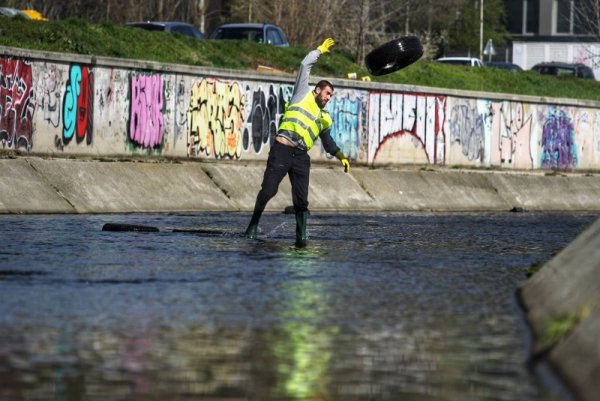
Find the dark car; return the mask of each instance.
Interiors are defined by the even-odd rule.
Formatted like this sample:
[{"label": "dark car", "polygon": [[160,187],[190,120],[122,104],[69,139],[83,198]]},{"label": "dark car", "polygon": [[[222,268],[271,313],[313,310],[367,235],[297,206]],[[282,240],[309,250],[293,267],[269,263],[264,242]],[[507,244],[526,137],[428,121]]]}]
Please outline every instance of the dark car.
[{"label": "dark car", "polygon": [[503,69],[508,70],[514,72],[522,71],[522,68],[518,65],[513,63],[505,62],[489,62],[485,63],[485,66],[490,67]]},{"label": "dark car", "polygon": [[201,32],[192,24],[175,21],[141,21],[137,22],[129,22],[125,24],[125,26],[139,28],[152,31],[161,31],[193,37],[199,39],[205,39],[206,35]]},{"label": "dark car", "polygon": [[214,39],[249,40],[260,43],[267,43],[277,47],[288,47],[289,45],[287,38],[283,31],[279,26],[271,24],[251,23],[237,23],[235,24],[224,24],[215,29],[210,36],[210,39]]},{"label": "dark car", "polygon": [[592,79],[596,79],[592,69],[584,64],[578,63],[573,64],[560,62],[545,62],[534,65],[531,69],[545,75],[566,76],[574,76],[579,78]]}]

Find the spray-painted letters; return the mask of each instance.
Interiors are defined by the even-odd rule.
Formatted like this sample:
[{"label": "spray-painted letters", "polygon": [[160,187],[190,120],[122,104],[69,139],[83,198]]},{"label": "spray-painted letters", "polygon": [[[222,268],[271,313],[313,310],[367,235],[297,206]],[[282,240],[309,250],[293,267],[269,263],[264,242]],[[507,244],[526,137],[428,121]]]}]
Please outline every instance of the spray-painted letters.
[{"label": "spray-painted letters", "polygon": [[0,58],[0,140],[3,148],[23,148],[30,151],[32,144],[33,132],[32,121],[34,112],[32,71],[31,62],[17,58]]},{"label": "spray-painted letters", "polygon": [[92,143],[93,125],[93,74],[90,68],[77,65],[72,65],[70,69],[69,76],[66,86],[66,91],[63,102],[63,144],[67,146],[75,134],[78,143],[82,142],[85,137],[87,144]]},{"label": "spray-painted letters", "polygon": [[226,157],[240,158],[242,150],[241,130],[244,120],[244,109],[245,97],[237,82],[224,82],[217,80],[204,79],[193,84],[188,113],[189,134],[188,141],[188,156],[198,156],[202,152],[208,156],[213,155],[218,158]]},{"label": "spray-painted letters", "polygon": [[131,93],[130,112],[129,135],[130,140],[135,144],[144,148],[159,148],[163,142],[163,90],[163,77],[159,74],[144,75],[142,74],[132,74],[131,79]]}]

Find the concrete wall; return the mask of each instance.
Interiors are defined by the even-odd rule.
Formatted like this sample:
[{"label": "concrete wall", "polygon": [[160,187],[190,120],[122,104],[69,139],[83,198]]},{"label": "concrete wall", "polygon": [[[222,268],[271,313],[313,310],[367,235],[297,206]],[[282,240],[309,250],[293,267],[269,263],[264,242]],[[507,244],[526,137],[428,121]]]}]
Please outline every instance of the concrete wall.
[{"label": "concrete wall", "polygon": [[[29,156],[0,159],[0,213],[108,213],[131,212],[222,211],[252,211],[265,167],[263,162],[224,161],[216,163],[189,161],[153,161],[46,158]],[[528,211],[561,211],[600,210],[600,175],[562,174],[488,172],[482,171],[421,168],[379,168],[355,167],[346,175],[338,163],[325,162],[314,164],[311,173],[309,208],[314,211],[444,211],[508,211],[516,208]],[[284,180],[277,195],[268,205],[269,211],[281,211],[292,204],[289,180]]]},{"label": "concrete wall", "polygon": [[[540,358],[547,359],[569,386],[578,400],[587,401],[597,400],[600,393],[600,316],[600,287],[598,279],[600,275],[600,220],[598,220],[524,284],[520,291],[521,299],[535,335],[534,360]],[[564,326],[567,330],[555,342],[547,342],[546,339],[553,327],[553,321],[555,329],[558,322],[569,322]]]},{"label": "concrete wall", "polygon": [[[30,155],[124,157],[141,156],[145,158],[163,157],[236,161],[265,160],[285,103],[290,98],[294,76],[264,74],[45,52],[36,52],[0,47],[0,140],[3,149],[24,151]],[[468,92],[334,79],[335,95],[328,107],[335,121],[333,136],[346,154],[356,163],[367,165],[423,164],[441,166],[495,167],[509,170],[566,169],[598,169],[600,165],[600,102],[537,98],[478,92]],[[311,152],[313,160],[328,160],[319,143]]]}]

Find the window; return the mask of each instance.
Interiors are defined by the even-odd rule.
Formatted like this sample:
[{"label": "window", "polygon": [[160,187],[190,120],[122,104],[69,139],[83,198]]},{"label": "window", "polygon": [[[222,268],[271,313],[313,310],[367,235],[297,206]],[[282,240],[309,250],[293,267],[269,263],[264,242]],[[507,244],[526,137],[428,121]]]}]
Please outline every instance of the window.
[{"label": "window", "polygon": [[191,28],[187,26],[173,26],[171,30],[172,33],[190,36],[194,36],[194,34]]},{"label": "window", "polygon": [[279,45],[283,44],[283,41],[279,33],[276,29],[270,28],[267,31],[267,43],[275,45]]},{"label": "window", "polygon": [[515,34],[523,34],[523,0],[506,0],[505,5],[506,9],[507,23],[507,27],[509,32]]},{"label": "window", "polygon": [[556,19],[556,33],[565,33],[567,34],[572,33],[572,15],[571,11],[572,5],[572,0],[556,0],[556,8],[557,12]]},{"label": "window", "polygon": [[576,34],[581,35],[590,33],[589,26],[586,26],[585,21],[589,21],[588,16],[591,9],[590,0],[555,0],[556,10],[556,15],[555,20],[556,24],[556,28],[555,32],[558,34]]},{"label": "window", "polygon": [[505,0],[507,27],[509,32],[513,34],[537,34],[539,30],[539,4],[540,0]]},{"label": "window", "polygon": [[525,19],[526,17],[526,25],[525,32],[530,33],[537,34],[539,31],[539,0],[525,0],[526,5],[525,6],[526,14]]},{"label": "window", "polygon": [[[598,26],[598,23],[594,23],[594,15],[593,10],[598,7],[598,3],[594,0],[575,0],[573,4],[574,10],[574,34],[592,34],[594,30],[594,26]],[[594,5],[590,3],[594,1]]]}]

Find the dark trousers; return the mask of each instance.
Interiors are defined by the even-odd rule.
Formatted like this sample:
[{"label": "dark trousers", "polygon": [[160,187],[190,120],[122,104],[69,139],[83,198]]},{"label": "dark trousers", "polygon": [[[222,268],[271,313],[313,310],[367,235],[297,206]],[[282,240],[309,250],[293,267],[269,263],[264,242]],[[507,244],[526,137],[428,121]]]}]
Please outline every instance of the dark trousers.
[{"label": "dark trousers", "polygon": [[270,150],[261,188],[257,196],[255,208],[255,212],[262,212],[269,200],[275,196],[278,190],[279,185],[287,173],[290,180],[292,188],[292,198],[294,209],[296,213],[308,211],[308,197],[310,166],[310,158],[308,152],[287,146],[275,141]]}]

